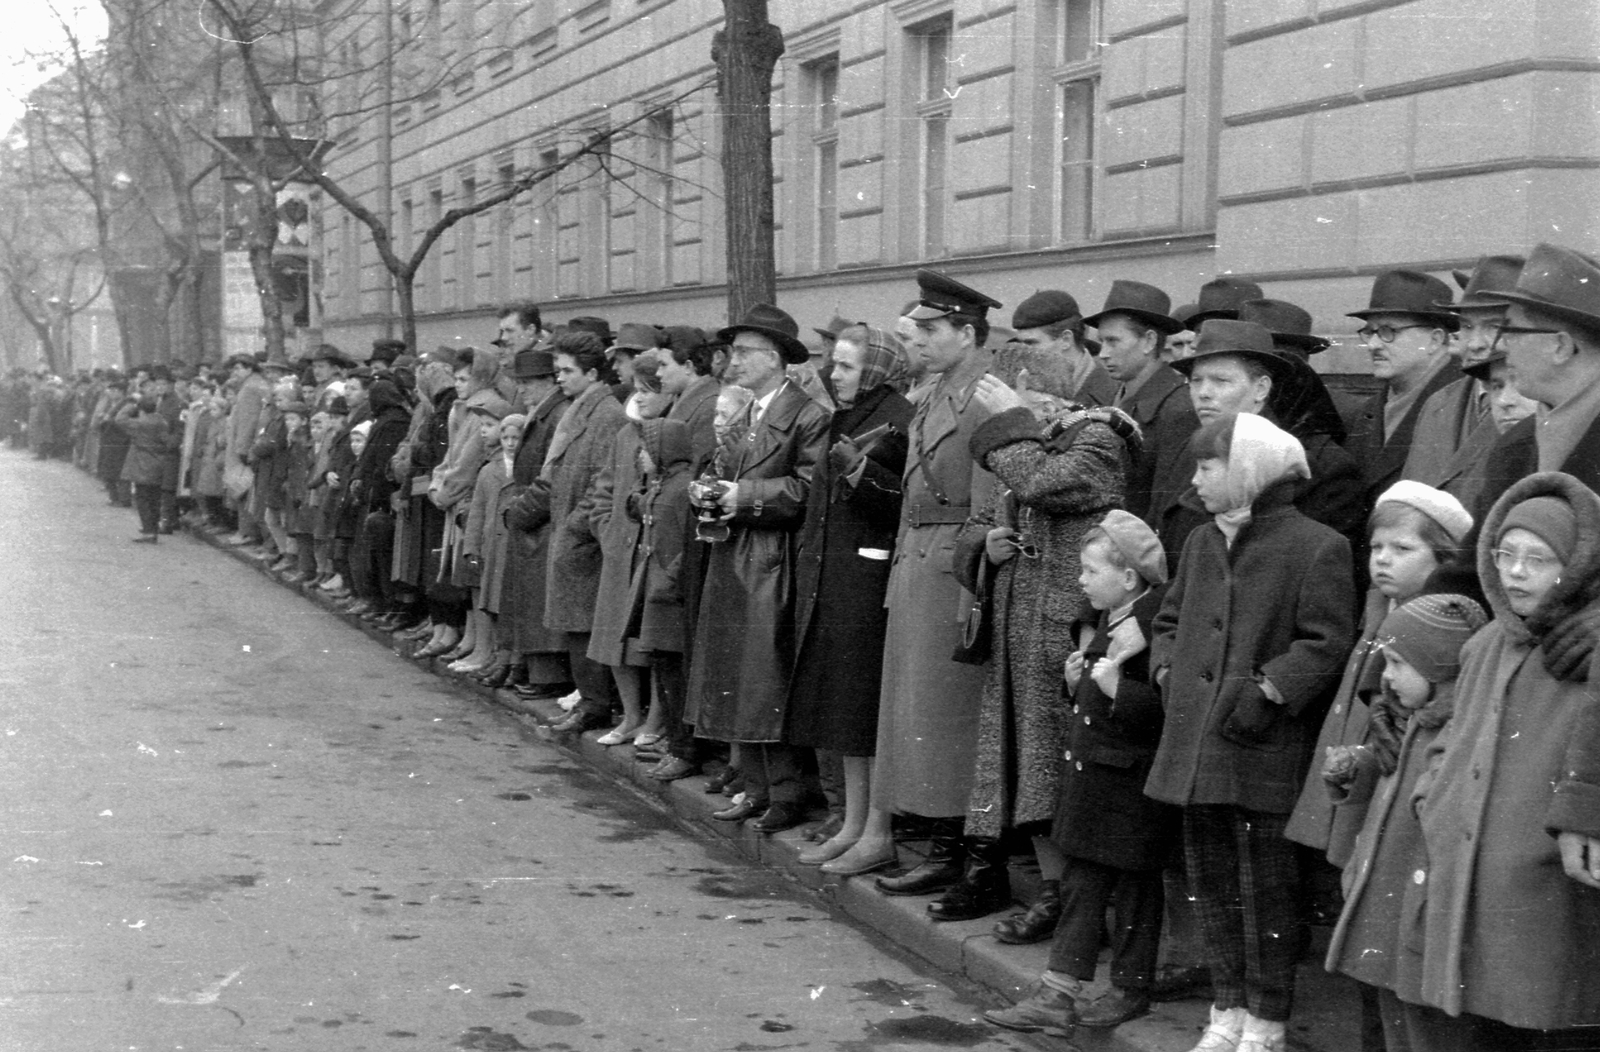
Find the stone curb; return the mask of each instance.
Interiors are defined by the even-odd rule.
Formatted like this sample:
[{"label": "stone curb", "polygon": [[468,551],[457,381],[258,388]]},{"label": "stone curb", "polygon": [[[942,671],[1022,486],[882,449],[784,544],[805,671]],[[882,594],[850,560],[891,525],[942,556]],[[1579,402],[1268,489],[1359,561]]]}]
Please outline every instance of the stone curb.
[{"label": "stone curb", "polygon": [[[999,943],[989,935],[996,917],[957,923],[934,923],[925,914],[930,897],[892,897],[875,890],[871,874],[856,878],[834,878],[796,860],[807,846],[802,827],[771,835],[758,834],[743,824],[715,821],[710,814],[727,804],[724,796],[704,793],[704,774],[664,784],[644,776],[647,764],[633,762],[631,746],[603,747],[594,742],[602,732],[555,734],[548,727],[564,715],[554,700],[526,701],[508,689],[493,689],[448,671],[438,659],[422,659],[431,672],[486,701],[533,720],[540,738],[669,813],[680,826],[695,834],[723,842],[747,858],[784,874],[895,946],[995,994],[997,1003],[1019,1000],[1034,984],[1048,961],[1048,944],[1012,946]],[[1351,988],[1322,971],[1318,953],[1302,965],[1290,1046],[1296,1052],[1310,1052],[1359,1047],[1356,1033],[1359,1014]],[[1149,1015],[1106,1032],[1076,1027],[1070,1041],[1055,1039],[1051,1047],[1078,1048],[1088,1052],[1188,1052],[1206,1022],[1206,1001],[1189,999],[1157,1004]],[[322,591],[271,572],[266,563],[204,531],[190,530],[191,536],[231,555],[410,661],[412,647],[339,608]],[[1031,896],[1036,876],[1013,866],[1013,885],[1023,898]],[[914,865],[921,859],[920,843],[898,844],[902,868]],[[1104,961],[1097,981],[1105,983]]]}]

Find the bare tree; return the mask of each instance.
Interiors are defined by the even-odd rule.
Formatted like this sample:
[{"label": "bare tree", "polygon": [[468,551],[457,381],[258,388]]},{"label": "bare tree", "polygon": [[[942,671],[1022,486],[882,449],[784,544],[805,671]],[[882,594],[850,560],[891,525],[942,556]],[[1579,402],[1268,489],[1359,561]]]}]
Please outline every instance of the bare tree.
[{"label": "bare tree", "polygon": [[[277,41],[277,51],[297,56],[299,27],[283,18],[275,6],[262,0],[206,0],[219,22],[218,35],[227,38],[236,52],[254,106],[259,107],[280,146],[296,159],[298,169],[368,230],[379,257],[391,277],[407,346],[416,348],[415,281],[423,263],[444,233],[463,220],[522,196],[580,165],[594,168],[594,177],[613,178],[610,155],[614,146],[637,133],[639,127],[663,111],[671,112],[710,85],[710,79],[693,83],[673,97],[644,109],[632,118],[599,130],[574,133],[566,137],[555,160],[514,175],[493,191],[476,197],[469,203],[449,209],[420,233],[407,256],[396,246],[390,218],[369,207],[322,168],[307,137],[282,113],[277,101],[284,83],[271,81],[272,60],[262,57],[261,49],[268,41]],[[300,87],[329,80],[330,74],[308,78],[298,74],[299,65],[290,66],[287,83]],[[361,112],[354,108],[341,111],[346,116]]]},{"label": "bare tree", "polygon": [[738,319],[755,303],[776,302],[776,266],[773,242],[774,221],[771,101],[773,75],[784,50],[782,32],[768,21],[768,0],[723,0],[725,24],[713,37],[712,57],[718,68],[718,91],[722,116],[722,154],[726,216],[729,319]]}]

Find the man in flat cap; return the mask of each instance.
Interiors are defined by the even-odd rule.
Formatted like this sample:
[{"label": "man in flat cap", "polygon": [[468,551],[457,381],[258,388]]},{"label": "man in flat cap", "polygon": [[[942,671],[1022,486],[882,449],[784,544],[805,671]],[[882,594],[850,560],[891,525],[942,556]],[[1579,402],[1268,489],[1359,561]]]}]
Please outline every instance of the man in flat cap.
[{"label": "man in flat cap", "polygon": [[[1455,379],[1455,371],[1448,368],[1450,335],[1457,330],[1459,319],[1442,305],[1452,300],[1448,285],[1432,275],[1408,270],[1393,270],[1376,276],[1367,308],[1349,313],[1363,323],[1359,333],[1372,359],[1374,376],[1383,382],[1383,388],[1369,400],[1361,416],[1351,425],[1347,448],[1364,470],[1363,517],[1371,512],[1378,496],[1400,478],[1423,404],[1435,392]],[[1364,548],[1356,554],[1359,561],[1365,561]]]},{"label": "man in flat cap", "polygon": [[918,270],[919,300],[904,316],[913,327],[908,349],[929,378],[909,427],[909,446],[898,537],[885,601],[888,611],[876,752],[870,784],[871,808],[866,830],[856,846],[824,866],[824,871],[845,876],[891,866],[895,857],[889,817],[897,811],[931,818],[933,848],[928,860],[903,876],[877,881],[889,894],[926,894],[952,886],[964,875],[966,852],[963,835],[975,761],[979,704],[986,673],[981,666],[953,663],[950,656],[962,643],[961,613],[966,595],[952,575],[952,548],[968,517],[988,501],[994,477],[972,460],[968,442],[987,414],[972,401],[979,380],[991,367],[987,313],[1002,304],[938,271]]},{"label": "man in flat cap", "polygon": [[1059,356],[1067,365],[1068,400],[1087,406],[1111,405],[1116,396],[1117,383],[1087,349],[1085,342],[1085,321],[1074,298],[1063,290],[1041,290],[1024,300],[1013,313],[1012,328],[1016,331],[1011,341],[1033,354]]},{"label": "man in flat cap", "polygon": [[1182,329],[1182,324],[1167,313],[1171,301],[1161,289],[1120,278],[1114,281],[1102,311],[1085,321],[1097,327],[1100,340],[1099,357],[1109,375],[1120,384],[1113,403],[1133,418],[1140,427],[1144,440],[1128,474],[1125,508],[1139,517],[1149,517],[1152,506],[1177,497],[1188,487],[1188,476],[1180,473],[1178,459],[1190,436],[1199,427],[1185,378],[1162,359],[1163,341]]},{"label": "man in flat cap", "polygon": [[752,398],[733,423],[713,461],[710,473],[691,491],[698,513],[728,527],[728,535],[708,553],[687,692],[686,717],[701,737],[732,743],[747,786],[745,800],[714,815],[725,822],[752,819],[751,827],[764,834],[790,828],[805,820],[797,750],[782,739],[793,654],[792,617],[795,541],[806,510],[812,477],[826,450],[830,414],[787,376],[786,368],[809,358],[794,318],[771,304],[757,304],[718,334],[731,346],[726,380],[749,391]]}]

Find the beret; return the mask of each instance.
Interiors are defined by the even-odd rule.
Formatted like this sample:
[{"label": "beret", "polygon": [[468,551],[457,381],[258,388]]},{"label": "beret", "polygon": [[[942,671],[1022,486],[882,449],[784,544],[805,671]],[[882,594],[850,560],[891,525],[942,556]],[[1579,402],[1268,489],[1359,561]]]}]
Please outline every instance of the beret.
[{"label": "beret", "polygon": [[1457,498],[1448,493],[1412,480],[1401,480],[1393,485],[1379,496],[1377,503],[1394,502],[1405,504],[1416,509],[1437,523],[1458,544],[1466,537],[1473,525],[1473,518]]},{"label": "beret", "polygon": [[1028,297],[1015,309],[1012,319],[1012,328],[1017,330],[1037,328],[1083,317],[1078,304],[1070,294],[1057,290],[1041,290]]},{"label": "beret", "polygon": [[1111,543],[1143,579],[1152,585],[1163,585],[1168,579],[1167,563],[1164,550],[1155,532],[1140,518],[1123,509],[1113,509],[1098,525]]}]

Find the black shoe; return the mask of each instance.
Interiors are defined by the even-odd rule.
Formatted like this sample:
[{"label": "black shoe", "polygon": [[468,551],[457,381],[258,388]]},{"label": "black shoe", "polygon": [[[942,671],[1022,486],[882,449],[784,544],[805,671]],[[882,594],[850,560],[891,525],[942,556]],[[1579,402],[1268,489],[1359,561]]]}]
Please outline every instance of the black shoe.
[{"label": "black shoe", "polygon": [[1024,912],[997,922],[994,929],[995,938],[1000,942],[1015,945],[1036,943],[1051,939],[1062,912],[1059,880],[1043,880],[1041,884],[1039,894],[1031,906]]},{"label": "black shoe", "polygon": [[962,819],[935,819],[932,825],[930,853],[922,863],[899,877],[879,878],[875,883],[878,889],[887,895],[923,895],[943,890],[957,883],[964,873],[966,856],[965,845],[961,837]]},{"label": "black shoe", "polygon": [[767,809],[765,805],[758,804],[746,799],[738,802],[725,809],[713,812],[712,817],[720,821],[733,822],[741,822],[761,814]]},{"label": "black shoe", "polygon": [[551,730],[560,733],[582,733],[599,727],[604,722],[602,718],[577,710],[551,726]]},{"label": "black shoe", "polygon": [[997,912],[1012,904],[1005,847],[997,838],[974,838],[969,846],[966,870],[960,881],[946,891],[942,897],[927,905],[930,919],[941,922],[971,920]]},{"label": "black shoe", "polygon": [[738,769],[730,765],[724,767],[716,774],[709,778],[704,788],[704,792],[708,794],[715,794],[721,792],[738,777]]},{"label": "black shoe", "polygon": [[537,684],[525,684],[516,688],[516,694],[525,700],[544,700],[564,697],[572,691],[574,685],[570,683],[551,684],[546,682]]},{"label": "black shoe", "polygon": [[1089,1028],[1110,1028],[1146,1015],[1150,1010],[1150,999],[1148,995],[1140,992],[1123,990],[1114,986],[1108,991],[1078,1010],[1078,1024]]},{"label": "black shoe", "polygon": [[807,810],[798,803],[777,802],[771,804],[762,815],[749,823],[750,827],[760,833],[773,833],[792,828],[804,822],[807,818]]}]

